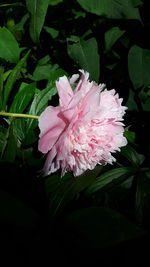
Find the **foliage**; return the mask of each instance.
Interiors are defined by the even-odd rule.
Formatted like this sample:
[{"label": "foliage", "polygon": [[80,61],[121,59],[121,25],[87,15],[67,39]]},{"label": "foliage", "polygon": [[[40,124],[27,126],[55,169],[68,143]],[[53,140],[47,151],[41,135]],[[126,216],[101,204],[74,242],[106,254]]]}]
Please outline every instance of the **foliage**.
[{"label": "foliage", "polygon": [[[55,83],[60,76],[66,75],[70,76],[82,68],[90,72],[90,79],[97,82],[106,83],[108,89],[115,88],[128,108],[125,120],[126,129],[125,134],[129,144],[116,155],[117,161],[113,166],[98,166],[92,171],[88,171],[80,177],[75,178],[70,174],[66,174],[61,180],[59,172],[44,178],[39,175],[43,165],[43,157],[38,151],[38,120],[33,118],[23,118],[0,116],[0,162],[3,173],[1,180],[1,202],[2,210],[0,221],[14,224],[20,229],[33,230],[39,222],[39,217],[44,219],[42,227],[47,229],[49,239],[54,238],[53,234],[57,236],[59,242],[69,246],[84,248],[105,248],[131,240],[139,239],[145,235],[145,230],[149,232],[150,218],[150,169],[149,165],[150,149],[149,137],[150,97],[150,43],[148,39],[149,29],[149,14],[147,15],[147,5],[144,1],[136,0],[100,0],[55,0],[11,1],[1,1],[0,8],[0,112],[21,113],[38,116],[49,105],[58,105],[58,100]],[[35,233],[36,238],[43,241],[43,233],[40,229],[40,237]],[[73,231],[78,234],[75,239]]]}]

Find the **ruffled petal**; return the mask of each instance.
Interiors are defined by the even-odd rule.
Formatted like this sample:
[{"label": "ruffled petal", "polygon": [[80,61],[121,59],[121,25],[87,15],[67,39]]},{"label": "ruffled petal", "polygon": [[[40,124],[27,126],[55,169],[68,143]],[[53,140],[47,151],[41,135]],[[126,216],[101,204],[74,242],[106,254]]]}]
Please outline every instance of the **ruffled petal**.
[{"label": "ruffled petal", "polygon": [[39,135],[40,137],[38,145],[38,148],[41,152],[46,153],[51,149],[57,140],[64,129],[66,124],[59,116],[60,111],[60,107],[54,107],[50,106],[46,108],[44,112],[40,115],[39,120],[40,135]]},{"label": "ruffled petal", "polygon": [[67,107],[73,96],[73,92],[69,82],[66,76],[64,76],[60,78],[59,79],[56,83],[57,91],[58,89],[59,98],[59,102],[61,107]]}]

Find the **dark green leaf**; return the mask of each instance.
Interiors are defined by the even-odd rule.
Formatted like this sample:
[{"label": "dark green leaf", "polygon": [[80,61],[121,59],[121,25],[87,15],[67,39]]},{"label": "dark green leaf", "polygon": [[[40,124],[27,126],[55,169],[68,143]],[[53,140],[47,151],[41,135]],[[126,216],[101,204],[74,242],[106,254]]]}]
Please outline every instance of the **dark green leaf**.
[{"label": "dark green leaf", "polygon": [[3,76],[4,68],[0,66],[0,110],[2,110],[3,105],[2,104],[3,90]]},{"label": "dark green leaf", "polygon": [[34,84],[30,84],[26,86],[21,90],[17,93],[12,104],[10,108],[10,112],[17,113],[22,113],[26,108],[30,102],[33,97],[35,93],[35,84],[33,83]]},{"label": "dark green leaf", "polygon": [[50,34],[53,39],[57,38],[59,34],[59,31],[58,31],[53,28],[45,26],[44,29]]},{"label": "dark green leaf", "polygon": [[124,133],[124,135],[130,143],[135,144],[135,136],[136,138],[135,132],[128,130],[127,129]]},{"label": "dark green leaf", "polygon": [[71,201],[75,196],[91,184],[95,179],[97,175],[101,172],[102,168],[102,166],[97,166],[94,170],[86,172],[86,173],[76,178],[71,176],[72,175],[68,175],[67,178],[61,178],[58,176],[52,176],[48,177],[45,181],[45,189],[47,193],[49,200],[49,211],[52,216],[57,215],[63,210],[67,203]]},{"label": "dark green leaf", "polygon": [[47,11],[49,3],[49,0],[30,0],[26,0],[26,2],[27,8],[31,15],[30,28],[30,35],[32,39],[35,43],[39,41],[39,37],[45,20],[45,18]]},{"label": "dark green leaf", "polygon": [[10,28],[11,32],[22,31],[23,33],[24,29],[24,26],[29,17],[29,14],[25,14],[22,18],[20,22],[17,24],[16,24]]},{"label": "dark green leaf", "polygon": [[25,120],[22,118],[18,118],[14,120],[13,125],[13,129],[14,135],[16,138],[18,143],[18,147],[20,147],[22,141],[25,137]]},{"label": "dark green leaf", "polygon": [[127,106],[129,111],[137,111],[138,109],[135,99],[135,92],[134,94],[133,90],[130,89],[129,91],[129,95],[128,100],[126,104],[126,106]]},{"label": "dark green leaf", "polygon": [[15,63],[19,60],[20,52],[19,46],[15,38],[11,32],[6,28],[5,27],[1,28],[0,26],[0,58],[2,58],[11,63]]},{"label": "dark green leaf", "polygon": [[128,69],[130,77],[131,80],[135,89],[139,88],[144,86],[145,87],[150,84],[150,74],[149,76],[150,70],[150,50],[141,48],[141,47],[135,45],[131,47],[130,51],[129,49],[128,60]]},{"label": "dark green leaf", "polygon": [[[93,38],[86,40],[80,39],[79,37],[73,36],[75,37],[68,38],[68,53],[73,60],[79,65],[79,67],[89,72],[90,74],[90,79],[95,81],[98,82],[100,73],[100,57],[98,53],[98,47],[97,42],[95,38]],[[73,44],[70,44],[70,42],[73,42]]]},{"label": "dark green leaf", "polygon": [[150,111],[150,99],[149,90],[147,91],[143,90],[146,88],[142,88],[144,89],[140,91],[139,96],[139,97],[141,100],[142,107],[144,111]]},{"label": "dark green leaf", "polygon": [[50,76],[50,74],[53,68],[52,67],[49,63],[48,65],[38,65],[35,69],[33,73],[32,79],[35,81],[37,81],[44,80],[44,79],[48,80]]},{"label": "dark green leaf", "polygon": [[40,66],[45,65],[50,63],[50,57],[51,56],[47,55],[45,56],[38,61],[38,65]]},{"label": "dark green leaf", "polygon": [[124,30],[120,30],[118,27],[114,27],[109,30],[105,32],[105,47],[106,51],[112,50],[111,49],[112,47],[116,42],[125,32]]},{"label": "dark green leaf", "polygon": [[5,7],[18,6],[22,6],[23,4],[19,2],[15,2],[17,3],[4,4],[0,4],[0,7]]},{"label": "dark green leaf", "polygon": [[29,50],[25,55],[18,63],[10,74],[10,76],[9,76],[5,85],[4,92],[4,99],[3,106],[4,110],[5,110],[8,97],[16,80],[17,80],[24,65],[30,52]]},{"label": "dark green leaf", "polygon": [[77,0],[77,2],[87,11],[96,14],[96,15],[105,16],[112,19],[135,19],[140,20],[140,16],[139,11],[137,8],[135,8],[131,0],[123,0],[125,1],[119,0]]},{"label": "dark green leaf", "polygon": [[7,129],[2,126],[0,126],[0,154],[2,152],[5,140],[6,139]]},{"label": "dark green leaf", "polygon": [[144,5],[142,4],[144,3],[140,0],[132,0],[133,6],[136,7]]},{"label": "dark green leaf", "polygon": [[[128,221],[126,217],[115,211],[107,208],[101,207],[89,207],[78,210],[71,213],[64,218],[63,225],[65,225],[65,230],[64,228],[66,242],[78,248],[103,248],[114,245],[146,235],[145,232],[129,221]],[[65,233],[69,233],[68,235]],[[107,258],[106,261],[107,263]]]},{"label": "dark green leaf", "polygon": [[139,167],[143,162],[145,158],[144,155],[137,153],[130,145],[126,145],[128,146],[121,148],[121,154],[129,161],[130,161],[134,168],[135,167]]},{"label": "dark green leaf", "polygon": [[16,137],[14,133],[14,126],[13,128],[14,124],[12,119],[11,122],[6,132],[1,153],[1,159],[4,161],[9,162],[13,162],[15,159],[17,151],[17,141]]},{"label": "dark green leaf", "polygon": [[87,194],[91,194],[97,191],[107,187],[111,187],[122,182],[132,175],[134,171],[133,170],[132,168],[124,167],[119,167],[121,168],[116,168],[108,171],[104,173],[97,178],[96,179],[87,190],[86,193]]},{"label": "dark green leaf", "polygon": [[64,1],[62,0],[49,0],[49,5],[53,6],[58,4]]},{"label": "dark green leaf", "polygon": [[[32,103],[30,109],[28,113],[32,115],[40,115],[42,112],[47,106],[48,102],[52,97],[52,96],[56,94],[56,89],[54,88],[47,88],[41,91],[37,94],[36,94]],[[38,126],[38,120],[32,119],[27,119],[26,122],[26,134],[24,142],[24,145],[27,145],[32,143],[37,140],[33,130]]]}]

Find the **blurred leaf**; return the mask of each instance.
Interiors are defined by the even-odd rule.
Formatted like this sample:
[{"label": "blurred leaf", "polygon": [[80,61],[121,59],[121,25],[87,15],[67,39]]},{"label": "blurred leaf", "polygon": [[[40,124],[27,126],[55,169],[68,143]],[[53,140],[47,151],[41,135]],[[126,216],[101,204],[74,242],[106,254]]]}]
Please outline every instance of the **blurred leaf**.
[{"label": "blurred leaf", "polygon": [[47,55],[45,56],[38,61],[38,65],[43,66],[41,65],[45,65],[49,63],[50,63],[50,57],[51,56]]},{"label": "blurred leaf", "polygon": [[35,92],[35,84],[33,83],[34,84],[30,84],[26,86],[21,90],[17,93],[14,99],[10,108],[10,112],[17,113],[22,113],[28,105],[33,97]]},{"label": "blurred leaf", "polygon": [[58,4],[64,1],[62,0],[49,0],[49,5],[53,6]]},{"label": "blurred leaf", "polygon": [[129,95],[128,100],[126,104],[126,106],[127,106],[129,111],[138,111],[138,109],[135,99],[135,94],[133,90],[131,89],[129,89]]},{"label": "blurred leaf", "polygon": [[150,84],[150,50],[141,48],[141,47],[135,45],[131,47],[130,51],[129,49],[128,60],[128,69],[130,77],[131,80],[135,89],[139,88],[144,86],[144,87]]},{"label": "blurred leaf", "polygon": [[24,65],[24,63],[25,63],[30,52],[29,50],[25,55],[18,63],[12,71],[9,76],[6,82],[4,90],[4,99],[3,106],[4,110],[5,110],[8,97],[16,80],[17,80]]},{"label": "blurred leaf", "polygon": [[124,135],[130,143],[135,144],[135,136],[136,138],[135,132],[128,130],[127,129],[124,133]]},{"label": "blurred leaf", "polygon": [[141,100],[142,107],[144,111],[150,111],[150,98],[149,91],[146,91],[144,90],[145,88],[144,89],[140,91],[139,96]]},{"label": "blurred leaf", "polygon": [[6,28],[4,27],[0,27],[0,58],[2,58],[11,63],[15,63],[19,60],[20,52],[19,46],[15,38],[11,32]]},{"label": "blurred leaf", "polygon": [[[34,115],[40,115],[45,108],[47,107],[48,103],[48,102],[52,97],[52,96],[56,94],[56,89],[54,88],[47,88],[41,91],[37,94],[35,96],[32,103],[28,113]],[[24,145],[27,145],[33,143],[36,139],[36,137],[33,131],[38,125],[38,120],[32,119],[27,119],[26,122],[26,133],[25,138],[23,142]]]},{"label": "blurred leaf", "polygon": [[12,71],[11,69],[3,73],[3,81],[5,81],[8,77]]},{"label": "blurred leaf", "polygon": [[86,13],[82,11],[83,10],[78,11],[74,9],[72,9],[72,13],[74,14],[74,18],[77,19],[81,17],[84,18],[86,17]]},{"label": "blurred leaf", "polygon": [[52,216],[59,215],[57,214],[61,213],[65,206],[79,193],[91,184],[95,179],[97,175],[101,172],[103,167],[101,166],[97,166],[94,170],[90,171],[88,171],[84,174],[76,178],[71,176],[70,174],[64,176],[64,178],[60,178],[60,176],[56,176],[56,175],[48,177],[45,181],[45,188],[49,201],[49,211]]},{"label": "blurred leaf", "polygon": [[0,110],[2,110],[3,105],[2,104],[3,90],[3,84],[4,80],[3,76],[4,68],[0,66]]},{"label": "blurred leaf", "polygon": [[6,138],[7,130],[7,129],[0,125],[0,154],[2,152],[4,143]]},{"label": "blurred leaf", "polygon": [[116,42],[125,32],[124,30],[120,30],[119,27],[114,27],[105,32],[105,47],[106,51],[112,50],[111,49],[112,47]]},{"label": "blurred leaf", "polygon": [[126,167],[119,167],[121,168],[116,168],[103,173],[97,178],[96,179],[86,191],[86,193],[87,195],[92,194],[97,191],[106,187],[111,187],[122,182],[132,175],[134,171],[132,168]]},{"label": "blurred leaf", "polygon": [[13,119],[12,119],[8,128],[6,132],[1,153],[1,159],[6,162],[13,162],[15,159],[17,151],[17,141],[16,137],[14,133],[14,126],[13,128],[14,124]]},{"label": "blurred leaf", "polygon": [[126,159],[132,163],[133,167],[139,167],[143,162],[145,158],[144,155],[138,153],[129,145],[126,146],[122,148],[121,149],[121,153]]},{"label": "blurred leaf", "polygon": [[132,0],[133,6],[136,7],[144,5],[142,4],[144,3],[140,0]]},{"label": "blurred leaf", "polygon": [[[136,197],[136,218],[139,224],[143,224],[143,223],[147,225],[150,223],[150,215],[149,217],[150,211],[150,204],[149,206],[150,200],[150,183],[149,174],[145,172],[142,172],[138,175],[137,180]],[[150,174],[150,171],[149,172]]]},{"label": "blurred leaf", "polygon": [[50,76],[50,72],[52,71],[52,65],[48,64],[49,65],[38,65],[35,69],[33,73],[32,79],[35,81],[37,81],[44,80],[44,79],[48,80]]},{"label": "blurred leaf", "polygon": [[128,221],[126,217],[115,211],[107,208],[101,207],[89,207],[87,208],[83,208],[75,211],[67,215],[64,219],[63,224],[66,228],[62,231],[65,232],[65,238],[66,242],[76,248],[104,248],[109,246],[113,246],[120,243],[137,238],[141,237],[141,236],[145,235],[145,232],[129,221]]},{"label": "blurred leaf", "polygon": [[59,31],[54,29],[54,28],[49,27],[45,26],[44,25],[44,29],[50,34],[53,39],[57,38],[59,34]]},{"label": "blurred leaf", "polygon": [[18,6],[23,6],[23,4],[19,2],[15,2],[17,3],[4,4],[0,4],[0,7],[5,7]]},{"label": "blurred leaf", "polygon": [[125,1],[119,0],[77,0],[77,2],[87,11],[96,14],[96,15],[105,16],[111,19],[135,19],[140,20],[140,16],[139,11],[137,8],[135,8],[131,0],[123,0]]},{"label": "blurred leaf", "polygon": [[24,29],[24,26],[29,17],[29,14],[25,14],[22,18],[18,24],[16,24],[12,27],[9,29],[13,32],[18,31],[22,31],[23,33]]},{"label": "blurred leaf", "polygon": [[25,137],[25,119],[21,118],[17,118],[14,120],[13,127],[14,134],[16,138],[18,143],[18,147],[22,145],[21,144],[22,141]]},{"label": "blurred leaf", "polygon": [[[89,72],[90,74],[90,79],[95,81],[98,82],[100,73],[100,57],[98,53],[98,47],[97,42],[95,38],[93,38],[86,40],[80,39],[79,37],[75,36],[72,37],[67,39],[68,43],[68,53],[71,58],[79,65],[79,67]],[[70,44],[70,42],[73,42],[73,44]]]},{"label": "blurred leaf", "polygon": [[45,20],[45,18],[47,11],[49,3],[49,0],[30,0],[26,0],[26,4],[27,8],[31,15],[30,28],[30,35],[32,39],[35,43],[39,41],[40,34]]}]

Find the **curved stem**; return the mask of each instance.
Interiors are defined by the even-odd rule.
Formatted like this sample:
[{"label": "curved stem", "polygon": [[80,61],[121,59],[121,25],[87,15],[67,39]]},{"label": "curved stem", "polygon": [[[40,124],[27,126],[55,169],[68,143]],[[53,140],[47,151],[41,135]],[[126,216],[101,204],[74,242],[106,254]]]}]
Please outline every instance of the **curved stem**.
[{"label": "curved stem", "polygon": [[25,118],[38,119],[39,117],[39,116],[27,114],[15,113],[4,112],[0,112],[0,116],[4,116],[15,117]]}]

